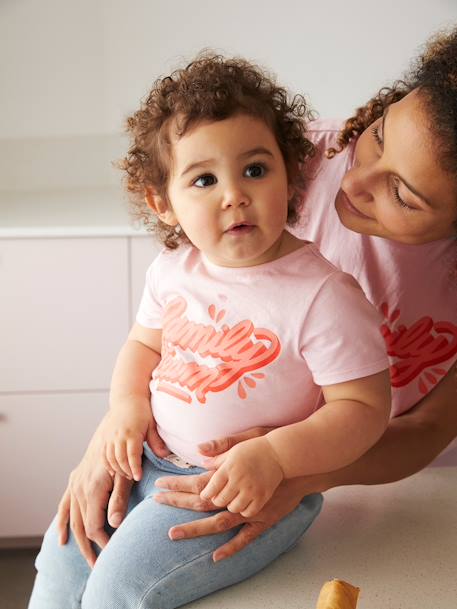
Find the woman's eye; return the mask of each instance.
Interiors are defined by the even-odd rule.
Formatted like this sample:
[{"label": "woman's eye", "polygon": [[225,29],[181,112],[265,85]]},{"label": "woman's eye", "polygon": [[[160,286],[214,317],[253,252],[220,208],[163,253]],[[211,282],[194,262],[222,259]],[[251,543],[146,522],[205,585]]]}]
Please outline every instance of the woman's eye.
[{"label": "woman's eye", "polygon": [[383,145],[383,140],[380,134],[379,127],[372,127],[371,130],[371,132],[378,146],[382,147]]},{"label": "woman's eye", "polygon": [[217,181],[215,176],[211,174],[207,174],[200,176],[195,180],[194,179],[193,185],[198,187],[201,188],[205,188],[214,185]]},{"label": "woman's eye", "polygon": [[252,164],[254,165],[249,165],[246,169],[244,173],[245,176],[251,178],[259,178],[264,176],[266,172],[266,168],[262,165],[258,164]]},{"label": "woman's eye", "polygon": [[416,208],[411,206],[406,203],[401,197],[399,193],[399,184],[394,180],[392,183],[392,189],[394,198],[399,206],[409,211],[414,211],[418,209]]}]

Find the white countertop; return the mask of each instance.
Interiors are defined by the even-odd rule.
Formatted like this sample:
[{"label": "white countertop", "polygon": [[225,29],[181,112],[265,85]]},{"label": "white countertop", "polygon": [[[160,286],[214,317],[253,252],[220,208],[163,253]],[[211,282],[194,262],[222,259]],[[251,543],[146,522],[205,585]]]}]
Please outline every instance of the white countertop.
[{"label": "white countertop", "polygon": [[27,191],[0,191],[0,238],[29,238],[106,236],[145,235],[146,231],[129,217],[127,197],[119,187],[87,187],[82,188]]},{"label": "white countertop", "polygon": [[2,139],[0,150],[0,238],[114,236],[135,235],[141,233],[128,216],[127,197],[122,185],[123,173],[112,164],[126,153],[129,144],[125,136],[118,133],[93,134],[52,137]]},{"label": "white countertop", "polygon": [[343,579],[361,588],[357,609],[455,609],[457,605],[457,467],[430,467],[404,481],[375,487],[351,487],[335,489],[327,493],[321,514],[297,547],[285,555],[253,578],[188,605],[189,609],[315,609],[319,591],[325,581],[335,578]]}]

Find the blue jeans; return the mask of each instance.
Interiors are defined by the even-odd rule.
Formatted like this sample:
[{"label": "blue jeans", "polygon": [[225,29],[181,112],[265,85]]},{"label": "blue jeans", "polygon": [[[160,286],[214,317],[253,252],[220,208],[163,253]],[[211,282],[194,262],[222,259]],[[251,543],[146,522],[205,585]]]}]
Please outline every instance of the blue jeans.
[{"label": "blue jeans", "polygon": [[127,516],[98,557],[95,567],[91,570],[82,556],[72,535],[65,546],[59,546],[55,519],[46,533],[41,550],[36,560],[37,576],[28,609],[172,609],[250,577],[295,545],[319,513],[322,503],[322,496],[317,494],[306,497],[294,511],[234,556],[216,563],[212,562],[212,552],[236,534],[237,529],[224,533],[187,540],[171,541],[166,534],[171,526],[205,517],[210,515],[156,503],[151,497],[161,490],[154,487],[155,480],[165,475],[184,475],[200,473],[205,470],[196,467],[184,469],[157,457],[148,449],[143,459],[143,479],[133,486]]}]

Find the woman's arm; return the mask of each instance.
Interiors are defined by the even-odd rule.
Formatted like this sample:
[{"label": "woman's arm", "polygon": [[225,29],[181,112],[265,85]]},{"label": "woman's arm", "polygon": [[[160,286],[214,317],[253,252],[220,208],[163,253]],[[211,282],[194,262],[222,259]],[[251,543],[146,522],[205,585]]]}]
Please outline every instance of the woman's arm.
[{"label": "woman's arm", "polygon": [[391,419],[386,431],[378,442],[360,458],[350,465],[334,472],[327,473],[328,488],[342,485],[361,484],[369,485],[393,482],[412,475],[426,466],[457,436],[457,365],[454,365],[438,385],[412,409],[401,416]]},{"label": "woman's arm", "polygon": [[[457,366],[454,366],[432,392],[428,395],[411,411],[390,421],[385,433],[371,449],[351,465],[333,472],[293,479],[282,483],[272,498],[254,518],[247,518],[224,511],[207,518],[174,527],[170,532],[171,539],[191,538],[229,530],[243,524],[239,532],[224,546],[214,552],[214,559],[227,558],[242,549],[262,533],[284,517],[296,507],[303,496],[316,492],[322,492],[334,487],[355,484],[379,484],[397,481],[415,473],[431,462],[457,435]],[[200,493],[208,481],[208,474],[204,474],[200,481],[198,476],[160,478],[157,485],[170,491],[155,496],[156,500],[169,505],[202,511],[211,509],[210,503],[201,501]],[[209,456],[213,456],[227,450],[237,442],[237,437],[213,441],[204,452]],[[255,433],[261,436],[262,430],[256,428]],[[241,440],[246,439],[246,434],[242,434]]]}]

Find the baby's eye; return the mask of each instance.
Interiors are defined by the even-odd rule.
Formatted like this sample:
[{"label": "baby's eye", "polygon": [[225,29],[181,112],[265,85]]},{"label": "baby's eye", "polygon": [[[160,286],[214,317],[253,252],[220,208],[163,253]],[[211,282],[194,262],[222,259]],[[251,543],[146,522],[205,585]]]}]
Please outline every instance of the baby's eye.
[{"label": "baby's eye", "polygon": [[215,176],[211,174],[207,174],[200,176],[195,180],[194,179],[193,185],[198,187],[201,188],[205,188],[214,185],[217,181]]},{"label": "baby's eye", "polygon": [[266,172],[266,168],[263,165],[259,164],[253,164],[248,166],[245,170],[244,175],[251,178],[260,178],[264,176]]}]

